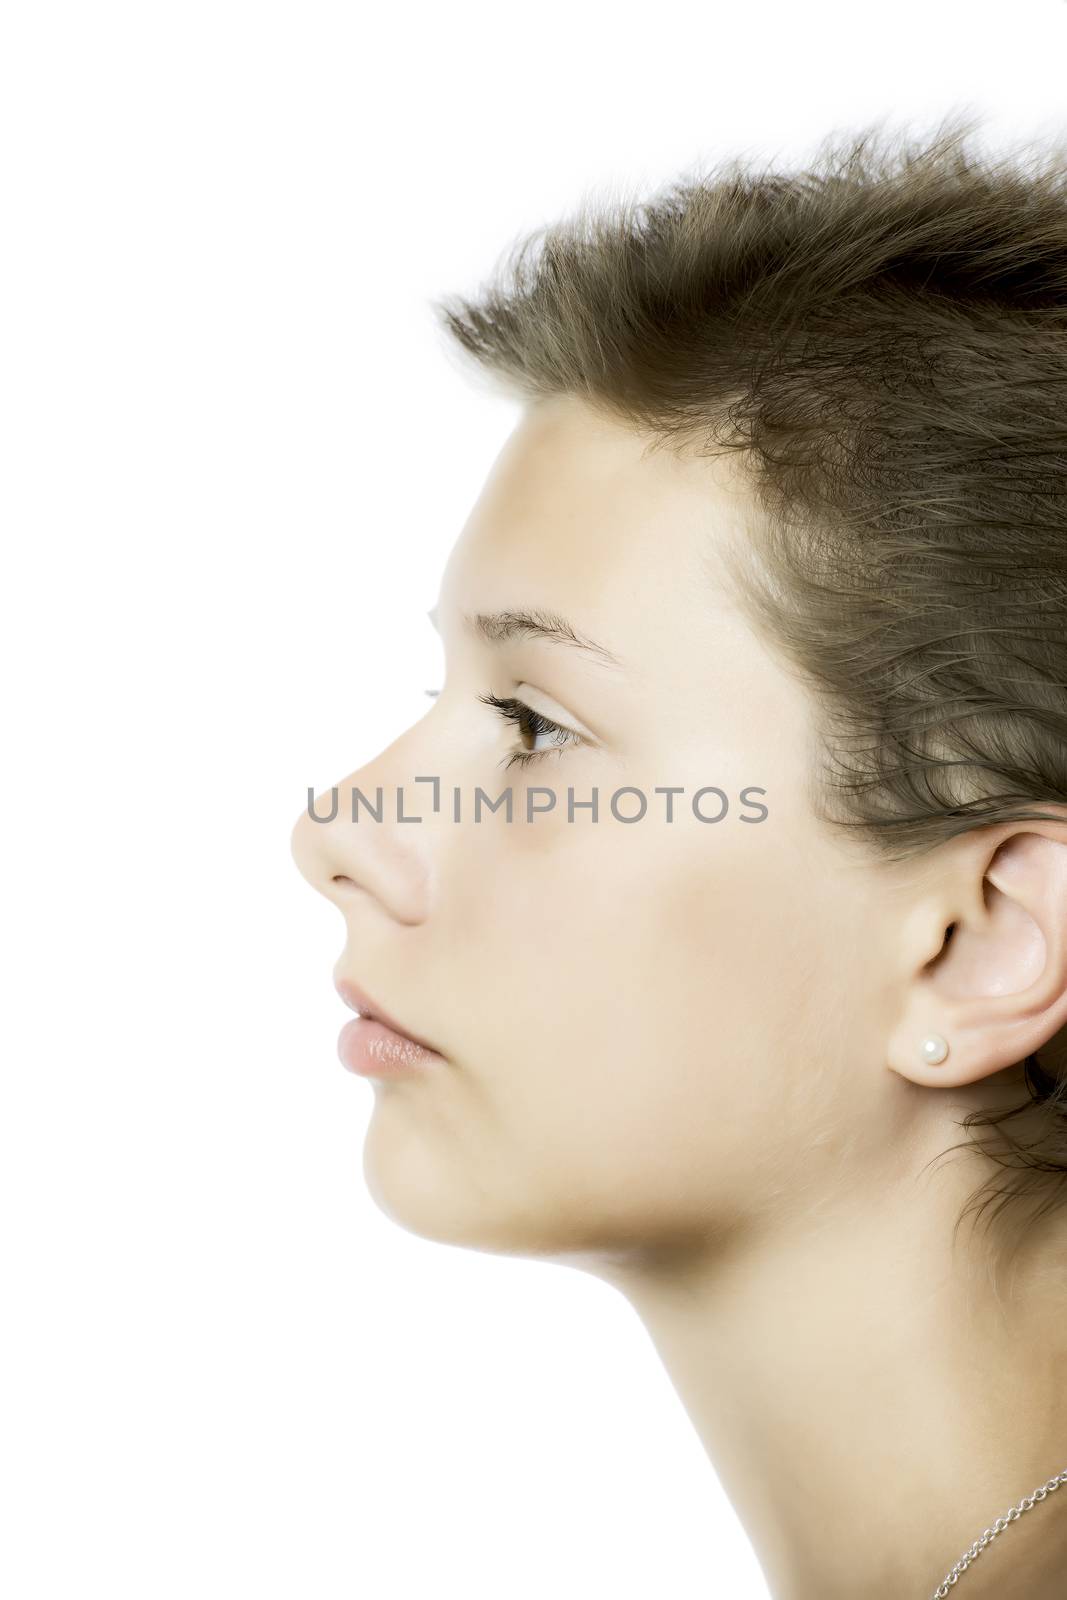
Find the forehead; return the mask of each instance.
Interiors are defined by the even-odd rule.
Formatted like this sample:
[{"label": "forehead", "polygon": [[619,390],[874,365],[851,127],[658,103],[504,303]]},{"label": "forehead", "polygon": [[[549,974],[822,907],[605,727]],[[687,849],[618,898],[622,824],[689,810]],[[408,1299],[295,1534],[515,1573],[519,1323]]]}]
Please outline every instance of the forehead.
[{"label": "forehead", "polygon": [[528,407],[495,460],[449,560],[441,595],[460,609],[487,611],[540,606],[566,615],[573,624],[626,660],[664,650],[683,651],[682,634],[698,651],[707,647],[709,630],[740,622],[723,556],[729,547],[749,539],[756,508],[733,458],[680,458],[668,449],[651,450],[651,437],[598,414],[575,397],[558,397]]}]

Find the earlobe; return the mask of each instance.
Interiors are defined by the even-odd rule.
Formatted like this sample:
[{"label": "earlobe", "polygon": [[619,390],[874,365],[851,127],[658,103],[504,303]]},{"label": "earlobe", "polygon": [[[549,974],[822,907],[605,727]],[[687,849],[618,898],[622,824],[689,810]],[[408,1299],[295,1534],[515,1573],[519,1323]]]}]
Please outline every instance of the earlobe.
[{"label": "earlobe", "polygon": [[917,937],[911,972],[905,978],[900,1017],[889,1043],[887,1066],[922,1086],[955,1086],[978,1081],[1017,1064],[1052,1041],[1067,1025],[1067,827],[1056,823],[1022,822],[997,830],[979,830],[945,846],[944,874],[925,879],[923,894],[936,896],[935,925],[945,928],[940,947],[929,955],[930,905],[918,909],[912,927],[927,929],[925,948]]}]

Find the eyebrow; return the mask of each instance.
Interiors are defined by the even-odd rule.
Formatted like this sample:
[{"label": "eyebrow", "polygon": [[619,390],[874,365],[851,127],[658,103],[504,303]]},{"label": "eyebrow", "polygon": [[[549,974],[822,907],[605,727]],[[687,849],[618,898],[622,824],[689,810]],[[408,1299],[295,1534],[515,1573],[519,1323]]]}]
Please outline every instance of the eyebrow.
[{"label": "eyebrow", "polygon": [[[489,643],[499,643],[514,638],[532,638],[591,653],[606,665],[617,668],[623,665],[620,659],[604,646],[579,632],[568,620],[557,614],[540,609],[509,610],[490,613],[464,613],[462,619],[466,629]],[[438,627],[437,610],[436,606],[426,614],[434,626]]]}]

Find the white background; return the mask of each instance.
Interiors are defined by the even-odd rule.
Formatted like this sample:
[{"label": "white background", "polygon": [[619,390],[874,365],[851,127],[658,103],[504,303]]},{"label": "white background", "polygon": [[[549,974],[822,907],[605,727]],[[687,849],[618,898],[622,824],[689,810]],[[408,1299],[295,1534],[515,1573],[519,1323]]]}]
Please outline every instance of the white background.
[{"label": "white background", "polygon": [[641,1325],[620,1296],[574,1271],[431,1244],[388,1222],[365,1194],[359,1160],[373,1092],[335,1059],[343,1011],[330,986],[343,925],[292,866],[288,833],[306,798],[360,765],[427,709],[442,666],[428,620],[443,562],[515,415],[462,377],[427,309],[432,296],[475,288],[511,240],[596,194],[639,194],[696,163],[747,151],[792,162],[830,131],[883,118],[920,131],[956,109],[982,114],[995,145],[1064,133],[1067,29],[1065,0],[845,3],[395,6],[222,0],[59,5],[26,0],[6,8],[0,43],[0,383],[2,387],[4,875],[0,1428],[0,1590],[13,1598],[394,1600],[451,1591],[470,1600],[762,1598],[757,1562]]}]

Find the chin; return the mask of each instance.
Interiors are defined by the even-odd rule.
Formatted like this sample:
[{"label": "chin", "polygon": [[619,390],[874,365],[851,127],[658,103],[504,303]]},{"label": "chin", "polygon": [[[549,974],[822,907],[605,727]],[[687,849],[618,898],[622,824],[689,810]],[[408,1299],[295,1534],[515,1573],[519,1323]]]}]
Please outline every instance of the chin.
[{"label": "chin", "polygon": [[485,1195],[472,1190],[461,1173],[450,1173],[438,1153],[399,1119],[391,1119],[387,1095],[378,1100],[363,1144],[362,1173],[369,1198],[384,1215],[403,1230],[430,1241],[487,1250],[501,1248],[494,1241],[500,1221],[489,1212]]},{"label": "chin", "polygon": [[528,1203],[516,1208],[513,1197],[502,1191],[496,1201],[485,1183],[472,1183],[468,1172],[449,1172],[425,1142],[413,1136],[410,1129],[391,1124],[384,1104],[377,1110],[369,1125],[363,1149],[362,1172],[369,1197],[382,1214],[402,1229],[429,1241],[500,1255],[553,1258],[568,1255],[574,1246],[573,1227],[553,1227],[551,1215],[532,1212]]}]

